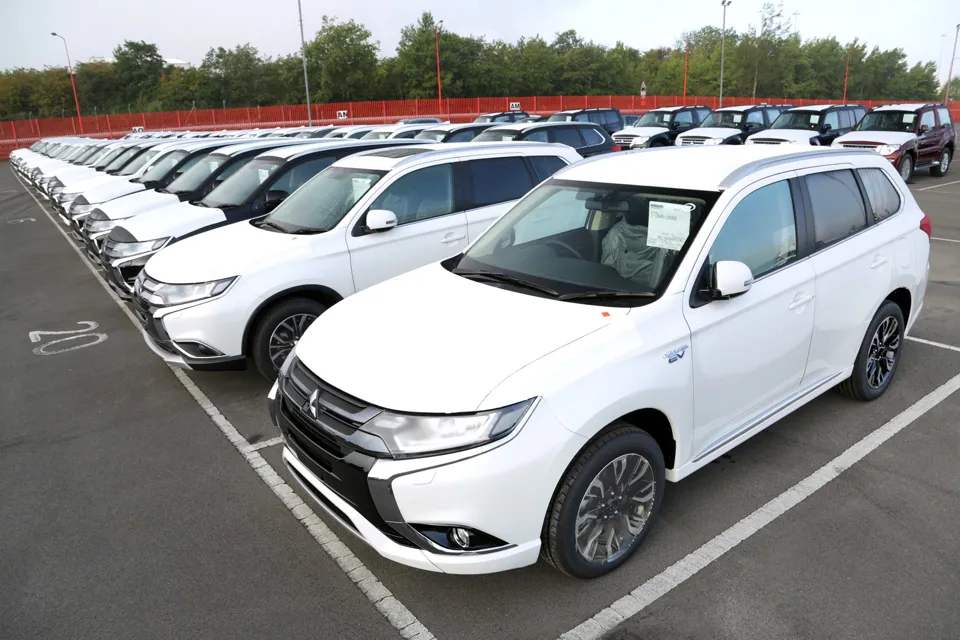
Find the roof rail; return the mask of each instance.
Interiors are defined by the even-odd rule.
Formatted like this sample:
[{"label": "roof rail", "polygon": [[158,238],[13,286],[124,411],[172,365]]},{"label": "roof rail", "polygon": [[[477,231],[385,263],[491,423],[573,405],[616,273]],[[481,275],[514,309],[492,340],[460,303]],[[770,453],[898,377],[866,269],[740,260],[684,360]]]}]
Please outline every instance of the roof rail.
[{"label": "roof rail", "polygon": [[821,158],[833,156],[858,155],[877,157],[876,151],[861,149],[843,149],[827,148],[822,150],[812,151],[802,151],[766,158],[759,159],[745,164],[736,169],[720,182],[718,189],[727,189],[743,177],[760,169],[790,162],[795,160],[813,158]]}]

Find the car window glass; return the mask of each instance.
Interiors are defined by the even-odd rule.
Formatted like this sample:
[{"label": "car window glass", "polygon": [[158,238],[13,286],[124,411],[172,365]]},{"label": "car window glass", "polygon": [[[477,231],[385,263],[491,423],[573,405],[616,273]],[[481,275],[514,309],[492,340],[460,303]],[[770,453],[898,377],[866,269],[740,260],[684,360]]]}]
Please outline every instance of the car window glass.
[{"label": "car window glass", "polygon": [[843,170],[812,174],[805,177],[813,212],[816,248],[821,249],[856,233],[866,227],[866,217],[864,204],[857,184],[851,171]]},{"label": "car window glass", "polygon": [[841,129],[848,129],[853,126],[852,115],[851,111],[845,109],[838,111],[840,126]]},{"label": "car window glass", "polygon": [[[604,114],[603,112],[590,112],[587,114],[582,114],[586,116],[585,120],[595,124],[599,124],[601,125],[605,123]],[[577,120],[581,122],[581,118],[578,117]]]},{"label": "car window glass", "polygon": [[549,134],[548,130],[544,129],[539,129],[531,132],[525,135],[522,139],[526,141],[545,142],[549,142]]},{"label": "car window glass", "polygon": [[572,119],[578,122],[589,122],[591,114],[585,113],[579,113]]},{"label": "car window glass", "polygon": [[503,114],[505,115],[501,115],[494,117],[493,121],[496,122],[511,122],[513,117],[509,114]]},{"label": "car window glass", "polygon": [[854,116],[855,124],[859,122],[866,114],[866,110],[862,108],[854,108]]},{"label": "car window glass", "polygon": [[451,135],[447,140],[447,142],[467,142],[473,140],[478,130],[471,130],[467,130],[459,131]]},{"label": "car window glass", "polygon": [[948,128],[952,126],[952,122],[950,116],[949,110],[945,108],[938,108],[937,111],[939,118],[941,128]]},{"label": "car window glass", "polygon": [[702,122],[703,119],[707,117],[711,111],[705,108],[703,109],[698,109],[696,113],[697,113],[697,123]]},{"label": "car window glass", "polygon": [[558,128],[554,130],[555,140],[558,143],[564,144],[576,148],[584,146],[583,140],[576,128]]},{"label": "car window glass", "polygon": [[330,165],[336,160],[335,156],[331,155],[310,160],[297,165],[284,172],[270,187],[270,191],[284,191],[288,196],[318,173]]},{"label": "car window glass", "polygon": [[735,208],[726,220],[709,253],[709,259],[711,266],[722,260],[730,260],[742,262],[749,266],[755,278],[767,274],[796,259],[797,253],[796,226],[790,187],[788,181],[781,181],[760,188],[746,196]]},{"label": "car window glass", "polygon": [[691,111],[686,110],[678,112],[675,116],[674,121],[675,122],[682,125],[686,125],[693,124],[693,115]]},{"label": "car window glass", "polygon": [[515,237],[514,244],[521,245],[542,238],[556,235],[585,227],[587,217],[590,212],[585,208],[583,200],[577,197],[578,193],[574,190],[561,189],[553,192],[540,204],[536,211],[518,220],[514,228]]},{"label": "car window glass", "polygon": [[582,127],[580,132],[584,139],[586,145],[596,145],[601,144],[605,141],[603,137],[597,130],[587,127]]},{"label": "car window glass", "polygon": [[776,120],[779,115],[779,110],[774,108],[764,109],[767,117],[768,123],[772,123]]},{"label": "car window glass", "polygon": [[920,123],[920,127],[927,126],[931,130],[936,127],[935,118],[933,110],[929,110],[921,113]]},{"label": "car window glass", "polygon": [[509,157],[469,161],[466,164],[473,184],[473,206],[480,207],[512,200],[518,199],[535,186],[523,159],[519,157]]},{"label": "car window glass", "polygon": [[823,124],[827,124],[830,125],[830,128],[835,131],[840,128],[840,116],[838,116],[836,111],[830,111],[823,116]]},{"label": "car window glass", "polygon": [[885,219],[899,210],[901,202],[900,197],[883,170],[876,168],[865,168],[857,170],[862,182],[873,211],[874,219],[878,221]]},{"label": "car window glass", "polygon": [[762,111],[760,110],[756,110],[748,113],[746,117],[746,123],[757,123],[762,125],[764,123]]},{"label": "car window glass", "polygon": [[558,157],[554,156],[530,156],[530,160],[538,177],[538,181],[542,181],[547,179],[566,165],[564,161]]},{"label": "car window glass", "polygon": [[396,215],[398,225],[421,221],[453,212],[453,174],[452,165],[448,163],[420,169],[401,177],[394,182],[375,200],[369,209],[383,209],[391,211]]}]

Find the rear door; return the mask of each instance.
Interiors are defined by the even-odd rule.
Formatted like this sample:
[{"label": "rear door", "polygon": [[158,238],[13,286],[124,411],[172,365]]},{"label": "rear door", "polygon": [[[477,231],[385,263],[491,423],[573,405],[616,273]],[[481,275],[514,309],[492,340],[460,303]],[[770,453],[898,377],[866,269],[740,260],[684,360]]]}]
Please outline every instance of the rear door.
[{"label": "rear door", "polygon": [[596,129],[584,126],[578,128],[581,136],[584,141],[584,145],[576,150],[584,157],[586,157],[611,152],[611,146],[607,141],[608,139]]},{"label": "rear door", "polygon": [[446,258],[463,250],[467,243],[467,220],[465,212],[456,210],[455,163],[448,162],[414,169],[403,174],[383,186],[367,210],[382,209],[392,211],[397,217],[397,227],[381,232],[369,232],[364,228],[365,213],[355,224],[347,238],[355,286],[357,291],[418,267]]},{"label": "rear door", "polygon": [[465,212],[467,222],[468,242],[472,242],[494,221],[513,206],[516,200],[522,197],[534,187],[537,182],[526,159],[519,155],[461,161],[455,165],[458,190],[457,204],[458,210]]}]

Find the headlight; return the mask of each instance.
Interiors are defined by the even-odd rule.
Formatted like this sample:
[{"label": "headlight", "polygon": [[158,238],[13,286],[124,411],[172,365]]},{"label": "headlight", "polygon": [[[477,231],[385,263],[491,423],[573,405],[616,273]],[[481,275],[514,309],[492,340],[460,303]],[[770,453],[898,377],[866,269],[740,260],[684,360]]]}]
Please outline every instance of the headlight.
[{"label": "headlight", "polygon": [[172,306],[219,296],[227,290],[238,277],[231,277],[215,281],[192,284],[172,284],[164,283],[155,289],[153,294],[161,299],[164,306]]},{"label": "headlight", "polygon": [[95,219],[92,214],[87,220],[85,226],[85,230],[91,233],[105,232],[114,228],[125,219],[115,219],[111,220]]},{"label": "headlight", "polygon": [[396,455],[417,455],[465,448],[484,444],[509,434],[518,424],[534,403],[534,398],[526,401],[497,410],[467,415],[424,416],[399,414],[384,411],[362,426],[361,430],[375,435],[382,439],[390,451]]},{"label": "headlight", "polygon": [[130,243],[117,243],[111,249],[109,256],[111,258],[126,257],[135,256],[144,253],[157,250],[163,247],[170,239],[169,237],[152,240]]},{"label": "headlight", "polygon": [[881,154],[885,156],[894,154],[896,152],[900,149],[900,145],[882,145],[877,147],[877,151]]},{"label": "headlight", "polygon": [[714,138],[706,138],[704,141],[704,145],[718,145],[722,144],[725,140]]},{"label": "headlight", "polygon": [[638,136],[633,138],[631,142],[631,146],[641,146],[645,144],[650,138],[650,136]]},{"label": "headlight", "polygon": [[85,217],[87,215],[91,214],[96,205],[94,204],[71,204],[68,209],[71,218]]}]

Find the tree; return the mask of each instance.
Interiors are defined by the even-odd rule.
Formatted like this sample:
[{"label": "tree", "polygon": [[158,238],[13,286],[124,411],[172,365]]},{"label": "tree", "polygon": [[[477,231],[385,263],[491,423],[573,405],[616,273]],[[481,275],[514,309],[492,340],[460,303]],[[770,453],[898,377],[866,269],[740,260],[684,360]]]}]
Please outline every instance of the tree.
[{"label": "tree", "polygon": [[118,98],[117,88],[119,83],[117,76],[116,65],[101,61],[79,62],[75,67],[75,77],[78,95],[81,105],[81,109],[84,114],[91,115],[95,112],[104,113],[119,107],[121,102]]},{"label": "tree", "polygon": [[352,20],[342,23],[335,17],[326,16],[322,17],[322,26],[312,41],[306,45],[308,66],[310,70],[312,99],[316,102],[331,102],[368,100],[376,97],[377,59],[380,43],[371,40],[371,31]]},{"label": "tree", "polygon": [[247,43],[231,49],[221,47],[209,49],[199,69],[205,75],[205,81],[200,89],[200,94],[205,103],[215,106],[242,107],[260,104],[265,99],[264,84],[264,61],[255,47]]},{"label": "tree", "polygon": [[164,66],[164,62],[158,51],[156,45],[143,42],[126,41],[113,50],[115,72],[118,85],[119,103],[133,103],[139,106],[147,104],[153,97],[156,89],[160,82]]}]

